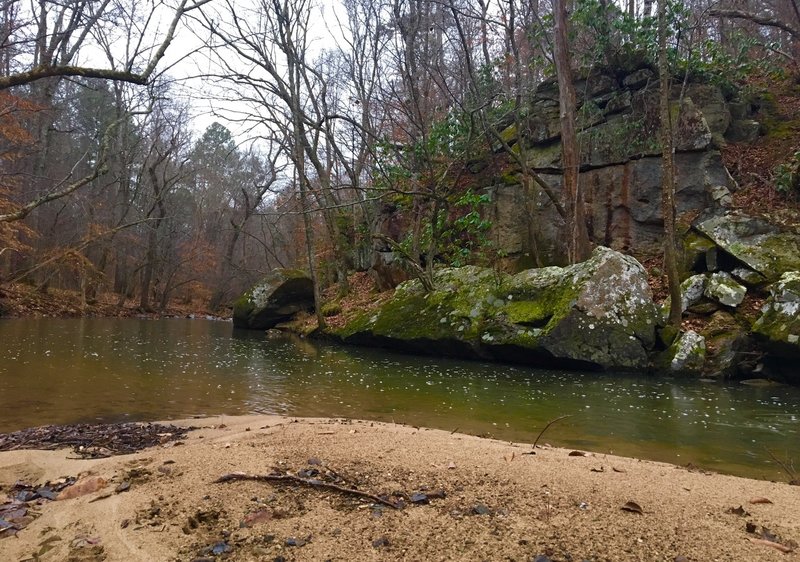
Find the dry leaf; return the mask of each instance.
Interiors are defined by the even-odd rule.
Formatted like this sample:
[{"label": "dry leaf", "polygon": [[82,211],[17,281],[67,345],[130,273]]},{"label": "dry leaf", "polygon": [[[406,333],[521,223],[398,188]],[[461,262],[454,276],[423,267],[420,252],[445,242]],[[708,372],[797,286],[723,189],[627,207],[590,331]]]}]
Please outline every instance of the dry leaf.
[{"label": "dry leaf", "polygon": [[793,552],[793,549],[789,547],[779,543],[768,540],[763,539],[759,539],[748,537],[748,539],[751,543],[774,548],[784,553],[789,553]]},{"label": "dry leaf", "polygon": [[749,500],[750,505],[751,504],[772,504],[773,502],[767,498],[763,497],[755,497]]},{"label": "dry leaf", "polygon": [[269,521],[273,518],[273,513],[270,509],[263,508],[251,513],[246,515],[242,523],[242,527],[251,527],[257,524],[262,523]]},{"label": "dry leaf", "polygon": [[605,472],[604,468],[602,466],[598,469],[599,468],[591,468],[590,471],[592,472],[601,473]]},{"label": "dry leaf", "polygon": [[107,483],[106,480],[98,476],[89,476],[78,481],[74,484],[66,488],[58,495],[57,500],[65,500],[80,497],[95,492],[105,487]]},{"label": "dry leaf", "polygon": [[751,515],[745,510],[744,509],[741,505],[737,508],[733,508],[733,507],[726,509],[726,513],[732,514],[745,517]]},{"label": "dry leaf", "polygon": [[615,472],[620,473],[627,473],[627,471],[622,469],[618,469],[618,468],[612,466],[612,470]]},{"label": "dry leaf", "polygon": [[643,515],[643,510],[639,504],[633,501],[627,501],[621,508],[622,510]]}]

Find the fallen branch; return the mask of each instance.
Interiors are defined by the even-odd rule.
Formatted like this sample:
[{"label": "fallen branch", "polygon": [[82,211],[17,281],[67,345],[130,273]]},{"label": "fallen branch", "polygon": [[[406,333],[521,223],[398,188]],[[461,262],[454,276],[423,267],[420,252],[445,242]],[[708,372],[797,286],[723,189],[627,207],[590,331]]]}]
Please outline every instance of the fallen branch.
[{"label": "fallen branch", "polygon": [[778,458],[770,449],[765,447],[765,450],[775,463],[777,463],[788,476],[790,485],[794,485],[800,481],[800,477],[792,465],[791,461],[788,460],[785,462]]},{"label": "fallen branch", "polygon": [[212,483],[222,483],[236,481],[256,481],[269,482],[290,483],[315,488],[326,489],[371,500],[374,502],[388,506],[394,509],[400,509],[401,505],[370,493],[344,487],[316,479],[306,479],[289,474],[254,475],[241,472],[232,472],[219,477]]},{"label": "fallen branch", "polygon": [[548,422],[544,428],[540,432],[532,445],[532,449],[535,449],[539,441],[542,436],[550,426],[557,422],[566,418],[571,417],[571,415],[563,415],[552,420]]}]

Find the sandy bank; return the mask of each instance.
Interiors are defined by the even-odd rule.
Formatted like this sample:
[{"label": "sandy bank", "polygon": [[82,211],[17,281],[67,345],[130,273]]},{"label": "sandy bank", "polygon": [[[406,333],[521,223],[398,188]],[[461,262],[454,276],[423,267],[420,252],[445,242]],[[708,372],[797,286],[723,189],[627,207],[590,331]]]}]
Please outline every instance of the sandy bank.
[{"label": "sandy bank", "polygon": [[[133,454],[97,460],[72,460],[70,451],[16,451],[0,453],[0,484],[5,494],[18,479],[38,484],[64,476],[92,473],[109,481],[106,488],[75,499],[47,502],[33,508],[42,514],[14,537],[0,539],[1,560],[37,560],[188,561],[206,558],[232,560],[529,560],[544,554],[554,561],[642,560],[741,561],[797,560],[797,553],[786,554],[763,542],[753,542],[765,528],[785,545],[800,540],[800,487],[691,471],[670,465],[598,454],[571,457],[566,449],[544,448],[529,456],[530,446],[438,431],[375,422],[252,416],[179,421],[178,425],[202,426],[178,446],[164,446]],[[252,474],[298,474],[304,478],[398,499],[405,495],[405,508],[397,509],[332,489],[299,485],[295,482],[236,481],[214,484],[215,478],[236,471]],[[629,500],[641,505],[642,514],[620,509]],[[114,494],[115,486],[129,481],[129,490]],[[410,503],[421,495],[432,496],[427,503]],[[728,512],[742,505],[748,516]],[[773,503],[749,503],[753,498],[765,498]],[[754,524],[757,533],[747,533],[747,523]]]}]

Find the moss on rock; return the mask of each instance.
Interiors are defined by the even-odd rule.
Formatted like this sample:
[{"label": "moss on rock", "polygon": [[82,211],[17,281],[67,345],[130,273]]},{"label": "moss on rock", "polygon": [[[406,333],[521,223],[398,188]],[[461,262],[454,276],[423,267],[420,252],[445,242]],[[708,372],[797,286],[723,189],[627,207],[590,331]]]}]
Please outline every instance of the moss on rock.
[{"label": "moss on rock", "polygon": [[425,350],[431,353],[456,353],[541,364],[598,368],[641,368],[647,366],[647,350],[653,347],[657,315],[642,266],[635,260],[607,248],[597,248],[589,261],[564,268],[552,267],[524,271],[512,276],[494,270],[472,266],[439,270],[435,274],[433,291],[425,292],[419,281],[409,281],[398,286],[393,298],[374,313],[361,315],[334,333],[346,341]]},{"label": "moss on rock", "polygon": [[310,279],[303,271],[294,269],[276,269],[246,292],[234,302],[233,317],[234,326],[238,328],[255,329],[269,329],[280,323],[285,321],[298,312],[312,310],[314,305],[313,290],[313,285]]},{"label": "moss on rock", "polygon": [[778,282],[771,287],[769,298],[762,309],[762,314],[752,327],[752,333],[761,339],[773,353],[786,357],[800,357],[800,272],[792,271],[783,274]]},{"label": "moss on rock", "polygon": [[769,280],[775,282],[784,272],[800,270],[800,235],[789,232],[764,220],[741,215],[726,215],[708,219],[696,225],[697,229],[713,241],[717,246]]}]

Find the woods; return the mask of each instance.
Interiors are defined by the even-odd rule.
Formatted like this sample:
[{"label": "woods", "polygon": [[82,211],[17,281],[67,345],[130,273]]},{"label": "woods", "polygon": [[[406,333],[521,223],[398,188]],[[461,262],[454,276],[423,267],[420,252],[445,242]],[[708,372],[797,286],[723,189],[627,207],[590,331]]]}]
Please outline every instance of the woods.
[{"label": "woods", "polygon": [[[671,144],[681,123],[687,82],[711,83],[731,97],[758,89],[757,77],[780,75],[796,81],[800,13],[796,0],[737,3],[650,2],[479,0],[347,0],[329,7],[306,0],[239,2],[211,0],[145,4],[123,0],[24,3],[4,0],[0,8],[0,283],[24,283],[44,292],[50,287],[77,290],[88,303],[103,291],[136,301],[142,311],[163,310],[172,298],[219,310],[273,267],[301,267],[315,279],[317,311],[322,311],[322,289],[335,285],[338,296],[347,294],[349,273],[369,270],[383,289],[411,276],[433,289],[435,265],[477,264],[512,269],[522,262],[540,266],[583,261],[595,245],[607,244],[591,214],[591,190],[583,173],[593,168],[594,145],[617,141],[589,138],[587,132],[599,119],[590,84],[598,77],[647,69],[662,92],[658,141],[664,153],[663,228],[668,251],[675,243],[675,201],[670,199]],[[521,185],[519,248],[507,246],[497,225],[503,185]],[[560,156],[543,166],[526,149],[543,139],[556,144]],[[557,98],[535,110],[532,97],[556,82]],[[546,252],[536,231],[546,227],[563,246]],[[677,284],[676,257],[666,250],[665,269]],[[558,113],[558,127],[537,113],[543,108]],[[553,209],[547,226],[537,222],[541,208]],[[633,241],[624,251],[643,252]]]}]

